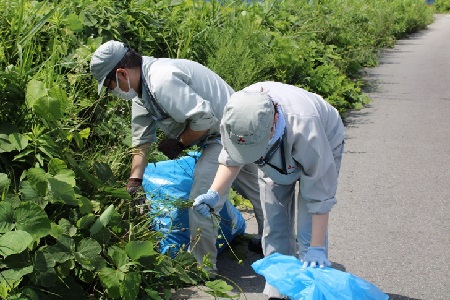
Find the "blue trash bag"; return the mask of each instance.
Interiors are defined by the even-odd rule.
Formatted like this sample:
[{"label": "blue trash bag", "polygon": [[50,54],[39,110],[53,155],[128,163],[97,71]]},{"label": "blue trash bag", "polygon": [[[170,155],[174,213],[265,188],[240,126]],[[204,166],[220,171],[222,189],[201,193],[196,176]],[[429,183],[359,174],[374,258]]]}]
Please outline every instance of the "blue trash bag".
[{"label": "blue trash bag", "polygon": [[349,273],[327,267],[322,269],[309,267],[303,269],[300,260],[293,256],[283,255],[276,253],[255,262],[251,265],[255,272],[265,277],[266,282],[278,289],[279,292],[287,296],[292,300],[386,300],[390,298],[373,284]]},{"label": "blue trash bag", "polygon": [[[164,254],[166,253],[173,258],[177,255],[180,249],[187,250],[189,246],[190,238],[188,208],[180,208],[175,204],[180,201],[189,201],[189,196],[193,181],[193,176],[196,162],[200,155],[198,152],[191,152],[188,156],[184,156],[174,160],[162,161],[155,163],[149,163],[144,171],[143,181],[142,186],[150,205],[150,209],[149,216],[151,220],[151,228],[163,234],[159,244],[159,251]],[[219,235],[216,244],[219,253],[222,252],[236,235],[245,233],[246,223],[240,211],[227,199],[223,208],[220,212]]]}]

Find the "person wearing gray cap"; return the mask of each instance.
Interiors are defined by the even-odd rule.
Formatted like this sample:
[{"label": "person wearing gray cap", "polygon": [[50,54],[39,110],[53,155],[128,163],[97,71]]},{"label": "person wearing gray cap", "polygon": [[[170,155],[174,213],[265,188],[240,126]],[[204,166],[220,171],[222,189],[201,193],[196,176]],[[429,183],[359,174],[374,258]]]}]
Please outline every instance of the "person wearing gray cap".
[{"label": "person wearing gray cap", "polygon": [[[205,215],[209,214],[209,206],[214,204],[218,199],[214,194],[223,194],[224,188],[238,175],[242,165],[253,162],[259,166],[260,176],[260,193],[264,216],[264,225],[262,241],[264,255],[268,256],[273,253],[298,256],[304,262],[303,266],[322,267],[331,265],[328,259],[328,240],[327,233],[329,213],[336,201],[335,197],[344,144],[344,125],[337,110],[318,95],[294,86],[276,82],[259,82],[233,94],[225,107],[220,127],[223,146],[219,159],[220,165],[208,193],[198,196],[194,202],[194,209]],[[271,299],[284,299],[277,289],[266,283],[264,291]],[[297,181],[300,185],[295,198]]]},{"label": "person wearing gray cap", "polygon": [[[100,46],[92,56],[90,64],[91,72],[98,82],[98,93],[105,89],[120,98],[132,101],[132,144],[134,148],[130,176],[126,189],[133,196],[141,186],[144,171],[147,164],[147,150],[150,144],[156,141],[156,128],[160,128],[168,138],[158,143],[158,149],[170,159],[178,157],[182,151],[192,145],[198,145],[202,153],[195,167],[193,184],[190,194],[191,200],[208,190],[218,166],[218,157],[221,150],[219,126],[225,104],[234,91],[223,79],[206,67],[196,62],[184,59],[156,58],[142,55],[118,41],[108,41]],[[216,241],[218,234],[218,224],[211,224],[212,220],[190,209],[189,218],[191,241],[190,250],[201,265],[204,257],[208,253],[213,266],[210,271],[215,271],[217,256]],[[252,203],[257,221],[259,234],[262,234],[263,218],[259,197],[257,170],[256,164],[248,164],[232,184],[234,188]],[[220,199],[213,207],[218,214],[229,197],[225,191]]]}]

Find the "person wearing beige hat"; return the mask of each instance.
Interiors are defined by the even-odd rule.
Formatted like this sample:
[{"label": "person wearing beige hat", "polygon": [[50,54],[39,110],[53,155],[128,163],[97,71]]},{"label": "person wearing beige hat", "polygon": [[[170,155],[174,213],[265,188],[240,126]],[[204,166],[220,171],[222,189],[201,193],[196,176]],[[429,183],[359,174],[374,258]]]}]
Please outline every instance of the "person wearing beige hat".
[{"label": "person wearing beige hat", "polygon": [[[336,201],[335,197],[344,144],[344,125],[337,110],[318,95],[294,86],[276,82],[259,82],[233,94],[225,107],[220,127],[223,148],[219,157],[220,165],[208,193],[198,196],[194,202],[194,209],[207,216],[210,207],[217,199],[214,195],[222,195],[229,184],[239,173],[243,165],[254,162],[259,166],[260,193],[264,216],[264,225],[262,241],[264,256],[277,252],[281,254],[298,256],[304,263],[304,267],[329,266],[327,233],[329,213]],[[264,291],[271,299],[284,299],[278,290],[266,283]],[[296,185],[297,181],[300,187],[296,196]]]},{"label": "person wearing beige hat", "polygon": [[[112,40],[101,45],[92,56],[90,64],[91,73],[98,82],[98,94],[104,89],[120,98],[132,101],[131,119],[133,155],[130,176],[126,189],[133,196],[141,186],[144,170],[147,165],[147,150],[150,144],[156,141],[156,131],[158,127],[165,133],[167,139],[159,142],[158,149],[170,159],[176,158],[189,146],[198,145],[202,153],[195,167],[193,184],[190,194],[191,200],[206,192],[211,183],[219,164],[218,157],[221,150],[219,126],[225,104],[234,91],[221,77],[206,67],[196,62],[184,59],[157,58],[141,55],[121,42]],[[218,235],[218,224],[211,224],[212,220],[191,209],[189,213],[189,221],[191,240],[190,250],[200,265],[208,253],[214,272],[217,256],[216,240]],[[247,164],[232,186],[253,204],[260,234],[263,226],[263,216],[259,198],[257,168],[255,164]],[[225,191],[213,207],[218,214],[229,197]]]}]

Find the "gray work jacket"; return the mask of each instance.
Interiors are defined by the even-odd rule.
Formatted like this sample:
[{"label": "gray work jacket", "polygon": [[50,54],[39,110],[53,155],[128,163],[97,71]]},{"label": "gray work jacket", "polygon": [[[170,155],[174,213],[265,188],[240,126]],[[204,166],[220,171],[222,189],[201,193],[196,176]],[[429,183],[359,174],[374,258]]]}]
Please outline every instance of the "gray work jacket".
[{"label": "gray work jacket", "polygon": [[[258,91],[262,89],[268,93],[272,100],[280,105],[285,117],[286,127],[280,146],[269,161],[272,166],[266,164],[259,168],[277,184],[288,185],[300,181],[300,191],[303,197],[307,201],[308,211],[312,213],[328,213],[336,202],[335,196],[337,187],[338,173],[334,162],[333,150],[342,144],[344,139],[344,126],[337,110],[318,95],[293,86],[275,82],[260,82],[243,89]],[[219,157],[219,162],[225,165],[238,166],[237,162],[233,161],[224,148]]]},{"label": "gray work jacket", "polygon": [[[135,147],[142,144],[156,142],[156,129],[158,125],[169,138],[177,138],[188,127],[195,131],[209,130],[208,135],[219,135],[219,124],[223,114],[223,109],[230,96],[234,91],[223,79],[206,67],[193,61],[182,59],[157,58],[144,56],[142,70],[143,79],[142,86],[142,98],[136,97],[132,100],[132,146]],[[145,86],[147,83],[148,90]]]}]

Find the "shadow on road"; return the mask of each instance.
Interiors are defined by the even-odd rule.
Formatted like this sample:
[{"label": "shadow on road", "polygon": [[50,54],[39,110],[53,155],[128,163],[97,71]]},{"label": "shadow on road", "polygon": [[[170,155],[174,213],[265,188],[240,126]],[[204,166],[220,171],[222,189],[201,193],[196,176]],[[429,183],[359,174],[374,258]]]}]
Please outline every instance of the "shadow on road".
[{"label": "shadow on road", "polygon": [[370,109],[372,107],[371,105],[367,105],[364,110],[352,110],[348,111],[343,119],[343,120],[345,127],[358,127],[363,124],[367,124],[369,123],[368,119],[369,121],[368,115],[369,117],[372,113]]},{"label": "shadow on road", "polygon": [[389,300],[422,300],[424,299],[412,298],[396,294],[386,294],[389,296]]},{"label": "shadow on road", "polygon": [[263,255],[254,253],[247,250],[247,244],[250,238],[251,237],[245,236],[234,238],[230,248],[225,249],[218,257],[217,266],[219,273],[219,278],[224,280],[234,287],[234,292],[249,293],[262,293],[265,283],[264,277],[256,273],[251,266],[256,261],[263,258]]}]

